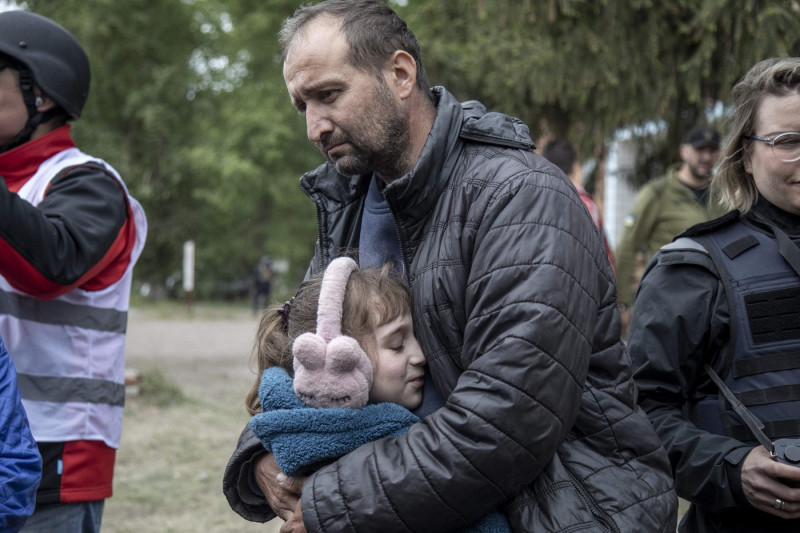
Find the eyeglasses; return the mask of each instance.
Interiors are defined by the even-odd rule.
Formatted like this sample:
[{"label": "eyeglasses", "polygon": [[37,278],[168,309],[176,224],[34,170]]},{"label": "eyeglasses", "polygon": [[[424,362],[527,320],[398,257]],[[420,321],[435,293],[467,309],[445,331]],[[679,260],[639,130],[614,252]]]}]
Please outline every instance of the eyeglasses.
[{"label": "eyeglasses", "polygon": [[778,134],[771,138],[764,138],[754,135],[743,136],[746,138],[762,142],[770,146],[774,155],[784,162],[794,162],[800,160],[800,132],[784,132]]}]

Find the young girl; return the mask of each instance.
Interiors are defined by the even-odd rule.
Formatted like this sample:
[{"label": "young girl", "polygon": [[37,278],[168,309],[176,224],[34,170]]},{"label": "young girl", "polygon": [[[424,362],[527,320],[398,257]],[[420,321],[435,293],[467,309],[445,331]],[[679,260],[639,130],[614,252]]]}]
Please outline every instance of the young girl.
[{"label": "young girl", "polygon": [[[302,284],[295,297],[282,307],[268,309],[260,322],[256,353],[260,378],[248,394],[247,407],[252,416],[249,426],[275,458],[284,473],[290,476],[302,476],[372,440],[402,434],[419,419],[408,410],[418,407],[422,401],[425,357],[413,332],[411,298],[390,264],[381,269],[359,269],[351,258],[338,258],[331,262],[322,277],[316,277]],[[503,514],[492,512],[464,532],[508,532],[510,528]]]}]

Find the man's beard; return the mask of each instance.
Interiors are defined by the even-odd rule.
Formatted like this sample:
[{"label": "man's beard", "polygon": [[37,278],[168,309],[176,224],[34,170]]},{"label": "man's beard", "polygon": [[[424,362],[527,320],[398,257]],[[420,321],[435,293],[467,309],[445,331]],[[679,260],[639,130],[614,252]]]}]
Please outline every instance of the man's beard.
[{"label": "man's beard", "polygon": [[[321,139],[318,146],[327,159],[332,162],[340,173],[347,175],[360,175],[375,172],[385,180],[390,181],[399,177],[407,170],[406,160],[410,141],[408,120],[405,112],[394,98],[383,80],[373,90],[371,101],[364,103],[369,110],[364,116],[364,123],[354,126],[359,131],[351,133],[338,128]],[[349,145],[351,152],[335,161],[327,154],[327,147],[336,146],[345,143]]]},{"label": "man's beard", "polygon": [[691,174],[694,179],[700,181],[708,181],[711,177],[712,172],[714,167],[709,167],[709,171],[704,173],[699,171],[699,166],[689,164],[688,166]]}]

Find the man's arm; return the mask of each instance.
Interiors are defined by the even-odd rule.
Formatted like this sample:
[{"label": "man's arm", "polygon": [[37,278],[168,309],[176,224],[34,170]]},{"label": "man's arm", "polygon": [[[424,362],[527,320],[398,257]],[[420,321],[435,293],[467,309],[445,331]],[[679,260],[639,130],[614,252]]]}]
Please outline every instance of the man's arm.
[{"label": "man's arm", "polygon": [[302,510],[308,531],[374,530],[383,532],[417,530],[449,530],[475,521],[531,483],[548,463],[575,421],[588,368],[599,301],[604,301],[613,284],[608,267],[601,288],[599,265],[607,265],[603,248],[586,209],[567,183],[538,172],[522,182],[509,178],[502,187],[469,206],[468,221],[481,223],[464,229],[464,237],[440,249],[438,265],[448,265],[451,258],[440,254],[470,252],[461,264],[469,264],[468,272],[449,266],[416,278],[413,293],[430,292],[437,279],[447,279],[449,288],[463,291],[464,309],[447,308],[446,300],[427,307],[419,321],[441,332],[445,320],[455,328],[463,316],[463,371],[444,408],[430,415],[403,436],[371,442],[311,476],[303,489]]},{"label": "man's arm", "polygon": [[259,460],[263,459],[268,455],[260,440],[252,431],[247,424],[239,437],[237,446],[226,467],[223,478],[223,491],[232,509],[245,519],[256,522],[266,522],[276,517],[275,511],[269,506],[262,490],[259,486],[256,475]]},{"label": "man's arm", "polygon": [[43,201],[35,207],[6,188],[5,183],[0,181],[0,271],[16,289],[38,298],[47,299],[58,296],[82,285],[116,262],[120,262],[117,268],[110,269],[105,285],[113,284],[124,271],[136,232],[129,231],[134,222],[128,217],[128,207],[125,194],[118,182],[97,165],[89,164],[69,169],[52,182]]}]

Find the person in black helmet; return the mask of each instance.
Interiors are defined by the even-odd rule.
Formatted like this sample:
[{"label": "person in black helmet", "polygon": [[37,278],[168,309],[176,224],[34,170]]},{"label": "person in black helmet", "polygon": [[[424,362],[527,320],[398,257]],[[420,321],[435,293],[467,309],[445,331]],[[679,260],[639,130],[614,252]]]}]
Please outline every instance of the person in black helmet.
[{"label": "person in black helmet", "polygon": [[111,495],[115,452],[120,442],[124,393],[124,343],[132,270],[144,246],[147,224],[142,206],[129,194],[119,174],[108,163],[79,151],[71,136],[69,122],[79,118],[88,97],[90,81],[89,61],[79,43],[63,28],[47,18],[24,11],[0,12],[0,232],[0,331],[17,370],[20,393],[44,466],[35,509],[22,531],[99,532],[104,500]]}]

